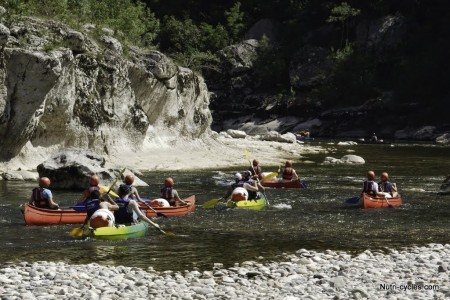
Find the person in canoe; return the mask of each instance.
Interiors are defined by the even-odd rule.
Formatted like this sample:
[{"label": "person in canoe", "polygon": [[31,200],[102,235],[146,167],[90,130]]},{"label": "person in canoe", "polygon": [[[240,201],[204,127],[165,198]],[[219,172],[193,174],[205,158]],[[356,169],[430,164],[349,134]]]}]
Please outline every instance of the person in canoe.
[{"label": "person in canoe", "polygon": [[387,197],[396,197],[398,194],[396,184],[389,181],[389,176],[387,172],[383,172],[380,177],[381,181],[378,184],[378,189],[380,193]]},{"label": "person in canoe", "polygon": [[248,196],[246,200],[254,200],[259,198],[259,196],[258,191],[262,190],[263,191],[266,189],[260,184],[259,180],[256,180],[252,179],[251,173],[248,171],[242,172],[243,188],[247,191],[248,195]]},{"label": "person in canoe", "polygon": [[130,199],[129,195],[133,193],[127,184],[121,184],[118,190],[118,197],[115,201],[119,208],[119,209],[114,211],[115,223],[118,224],[130,224],[137,223],[133,216],[133,212],[137,215],[138,219],[143,221],[158,228],[159,228],[159,225],[153,222],[144,215],[140,209],[138,203],[134,199]]},{"label": "person in canoe", "polygon": [[190,203],[188,203],[182,200],[179,196],[177,191],[173,188],[174,184],[174,180],[170,177],[166,177],[164,182],[164,186],[161,190],[161,198],[166,200],[169,202],[170,206],[176,206],[177,201],[178,201],[186,205],[190,205]]},{"label": "person in canoe", "polygon": [[96,175],[92,175],[89,180],[89,187],[85,190],[83,192],[81,197],[78,201],[78,203],[83,203],[91,197],[91,193],[94,191],[99,191],[100,193],[101,188],[99,185],[100,181],[100,178]]},{"label": "person in canoe", "polygon": [[126,175],[123,181],[123,184],[127,186],[129,189],[129,193],[127,196],[134,200],[141,201],[139,202],[144,202],[139,195],[139,194],[135,186],[133,186],[134,180],[134,176],[132,175]]},{"label": "person in canoe", "polygon": [[367,172],[367,181],[366,179],[363,183],[363,189],[362,194],[365,193],[373,197],[380,196],[384,196],[384,194],[379,192],[379,188],[377,183],[375,181],[375,175],[374,171],[371,171],[371,170]]},{"label": "person in canoe", "polygon": [[107,195],[103,196],[108,200],[105,200],[102,198],[99,190],[93,190],[88,197],[84,202],[86,209],[87,215],[83,227],[88,224],[93,228],[105,227],[109,227],[114,226],[115,219],[114,214],[110,211],[115,211],[119,209],[119,206]]},{"label": "person in canoe", "polygon": [[281,173],[282,177],[283,180],[287,180],[290,181],[295,180],[299,180],[299,178],[297,174],[295,169],[292,166],[292,161],[288,160],[287,160],[284,167],[280,167],[278,170],[278,173]]},{"label": "person in canoe", "polygon": [[260,181],[263,177],[262,173],[262,169],[259,164],[259,161],[256,159],[254,159],[252,163],[252,167],[251,165],[248,170],[251,174],[254,179],[259,179]]},{"label": "person in canoe", "polygon": [[40,208],[54,209],[58,209],[59,205],[53,201],[53,199],[52,192],[48,189],[51,183],[50,179],[46,177],[41,177],[39,180],[39,187],[34,188],[32,191],[32,196],[30,197],[29,204],[33,205]]}]

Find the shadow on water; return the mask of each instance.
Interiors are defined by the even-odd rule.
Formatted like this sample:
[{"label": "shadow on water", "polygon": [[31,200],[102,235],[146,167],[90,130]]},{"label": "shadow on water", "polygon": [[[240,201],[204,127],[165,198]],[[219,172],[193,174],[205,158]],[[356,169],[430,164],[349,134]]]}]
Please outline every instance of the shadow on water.
[{"label": "shadow on water", "polygon": [[[384,249],[431,243],[449,243],[448,230],[450,223],[450,198],[436,194],[443,177],[450,169],[449,148],[426,146],[357,146],[350,147],[366,159],[366,165],[356,166],[309,164],[301,164],[296,166],[311,188],[305,190],[266,190],[272,206],[266,210],[257,212],[240,210],[218,212],[198,207],[195,213],[181,218],[157,219],[163,228],[177,233],[176,237],[164,237],[151,227],[146,237],[139,239],[113,242],[88,240],[73,240],[67,233],[75,226],[24,226],[19,206],[28,196],[34,184],[0,181],[0,222],[2,230],[1,240],[4,247],[0,255],[0,263],[43,260],[64,261],[77,264],[93,263],[134,266],[145,268],[151,266],[159,270],[182,270],[197,267],[201,269],[210,268],[214,262],[221,262],[228,266],[247,260],[275,260],[284,252],[289,253],[302,248],[320,250],[330,249],[357,252],[367,249]],[[358,195],[363,177],[367,169],[373,169],[378,173],[387,169],[398,185],[405,203],[401,208],[367,210],[345,207],[343,200]],[[172,175],[176,180],[176,186],[181,195],[196,194],[198,205],[224,194],[225,187],[216,186],[214,177],[221,176],[212,171],[165,172],[150,172],[143,177],[151,186],[140,189],[142,195],[149,197],[156,196],[163,176]],[[76,192],[54,191],[55,198],[60,204],[68,205],[79,196]],[[338,149],[330,156],[341,157],[349,147],[323,146]],[[310,155],[304,159],[321,162],[326,155]],[[223,179],[228,179],[236,170],[225,170]]]}]

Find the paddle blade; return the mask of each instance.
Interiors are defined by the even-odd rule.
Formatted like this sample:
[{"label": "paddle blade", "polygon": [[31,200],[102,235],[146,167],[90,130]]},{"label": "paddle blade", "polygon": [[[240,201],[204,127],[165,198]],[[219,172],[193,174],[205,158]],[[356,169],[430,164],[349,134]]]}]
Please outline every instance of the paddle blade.
[{"label": "paddle blade", "polygon": [[358,197],[352,197],[354,198],[350,198],[346,200],[345,201],[346,204],[357,204],[359,202],[360,198]]},{"label": "paddle blade", "polygon": [[[110,188],[106,186],[102,186],[100,189],[100,191],[102,194],[108,192],[109,195],[115,198],[118,198],[119,197],[114,191],[108,189]],[[109,190],[109,192],[107,191]]]},{"label": "paddle blade", "polygon": [[161,230],[162,233],[166,236],[167,236],[171,237],[176,235],[176,234],[172,232],[168,232]]},{"label": "paddle blade", "polygon": [[305,182],[301,181],[300,183],[300,187],[303,189],[307,189],[308,188],[308,184]]},{"label": "paddle blade", "polygon": [[68,234],[72,237],[82,237],[83,235],[83,228],[79,227],[75,228]]},{"label": "paddle blade", "polygon": [[245,150],[244,150],[246,158],[250,164],[251,165],[252,165],[248,150],[246,147]]},{"label": "paddle blade", "polygon": [[202,207],[205,209],[215,208],[215,207],[217,204],[221,199],[212,199],[204,203]]},{"label": "paddle blade", "polygon": [[265,181],[273,178],[278,176],[278,174],[279,173],[273,172],[268,174],[262,178],[261,182],[265,182]]}]

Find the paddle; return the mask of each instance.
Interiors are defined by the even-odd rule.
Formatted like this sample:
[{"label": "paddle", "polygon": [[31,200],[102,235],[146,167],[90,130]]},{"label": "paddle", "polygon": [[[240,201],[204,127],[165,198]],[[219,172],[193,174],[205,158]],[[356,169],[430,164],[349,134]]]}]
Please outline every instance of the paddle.
[{"label": "paddle", "polygon": [[220,201],[224,198],[219,198],[217,199],[212,199],[205,202],[202,206],[202,208],[206,209],[215,208],[215,207],[219,201]]},{"label": "paddle", "polygon": [[[248,149],[244,148],[246,149],[244,150],[246,158],[250,165],[253,170],[254,174],[256,174],[256,172],[251,161],[249,154]],[[261,191],[261,192],[265,198],[266,201],[268,206],[270,205],[269,201],[264,191]],[[258,177],[256,179],[258,183],[260,183]]]},{"label": "paddle", "polygon": [[143,201],[141,201],[144,205],[154,212],[158,217],[161,217],[168,218],[168,216],[160,212],[158,212],[153,208],[145,202]]},{"label": "paddle", "polygon": [[[84,228],[86,224],[83,224],[83,226],[79,227],[73,229],[69,234],[72,237],[81,237],[83,236]],[[119,174],[111,185],[106,193],[108,195],[117,182],[120,176],[125,172],[126,168],[123,168]]]},{"label": "paddle", "polygon": [[278,173],[274,172],[270,173],[263,177],[260,182],[261,182],[261,183],[266,181],[267,180],[271,179],[278,176]]},{"label": "paddle", "polygon": [[385,199],[387,203],[389,208],[394,208],[390,203],[388,200],[388,199],[385,195]]},{"label": "paddle", "polygon": [[350,198],[346,200],[345,201],[346,204],[357,204],[359,202],[360,198],[361,197],[352,197],[354,198]]}]

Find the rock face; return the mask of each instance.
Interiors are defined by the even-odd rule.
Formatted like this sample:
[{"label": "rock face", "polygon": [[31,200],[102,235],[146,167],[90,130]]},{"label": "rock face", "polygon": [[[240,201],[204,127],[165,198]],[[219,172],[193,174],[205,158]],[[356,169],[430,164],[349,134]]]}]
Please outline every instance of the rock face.
[{"label": "rock face", "polygon": [[105,158],[93,152],[79,149],[69,149],[58,153],[41,164],[37,168],[40,177],[48,177],[52,182],[52,188],[79,189],[86,188],[89,184],[89,177],[94,174],[99,176],[102,182],[105,181],[110,181],[115,177],[113,173],[104,168],[105,162]]},{"label": "rock face", "polygon": [[59,23],[31,18],[22,18],[12,23],[9,29],[0,24],[0,65],[5,66],[0,69],[0,139],[2,143],[0,150],[0,160],[7,160],[18,155],[25,144],[29,141],[35,146],[79,147],[92,149],[99,153],[108,153],[115,147],[139,148],[143,143],[155,140],[174,140],[182,137],[197,138],[208,132],[212,119],[209,109],[209,94],[204,80],[188,69],[179,67],[163,54],[157,51],[144,52],[136,48],[129,49],[128,58],[122,56],[122,46],[118,40],[106,35],[96,40],[87,33],[75,31]]}]

